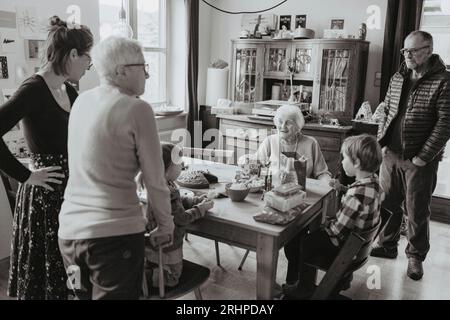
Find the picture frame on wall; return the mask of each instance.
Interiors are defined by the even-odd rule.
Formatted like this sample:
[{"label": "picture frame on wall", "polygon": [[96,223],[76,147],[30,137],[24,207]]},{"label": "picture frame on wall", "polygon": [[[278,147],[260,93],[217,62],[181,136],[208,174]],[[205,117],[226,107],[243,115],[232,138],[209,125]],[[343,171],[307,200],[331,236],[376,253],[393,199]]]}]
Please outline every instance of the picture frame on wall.
[{"label": "picture frame on wall", "polygon": [[331,19],[331,22],[330,29],[335,30],[343,30],[344,28],[344,24],[345,20],[343,19]]},{"label": "picture frame on wall", "polygon": [[8,61],[6,56],[0,56],[0,79],[7,79],[9,78],[8,67]]},{"label": "picture frame on wall", "polygon": [[27,59],[32,60],[38,60],[40,57],[40,53],[44,45],[45,41],[46,40],[31,39],[27,39],[29,40],[25,40],[25,45],[26,55]]}]

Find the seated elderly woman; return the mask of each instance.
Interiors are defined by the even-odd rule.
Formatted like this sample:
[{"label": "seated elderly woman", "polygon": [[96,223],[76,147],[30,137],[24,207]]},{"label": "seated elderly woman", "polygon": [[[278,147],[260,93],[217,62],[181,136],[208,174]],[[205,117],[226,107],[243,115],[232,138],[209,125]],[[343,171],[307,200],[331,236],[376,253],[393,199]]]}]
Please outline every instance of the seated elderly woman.
[{"label": "seated elderly woman", "polygon": [[[315,138],[301,134],[301,131],[305,123],[301,110],[297,106],[291,105],[284,105],[279,107],[274,118],[274,123],[277,129],[278,133],[267,137],[259,147],[258,151],[252,155],[244,155],[239,160],[239,164],[244,164],[247,158],[252,162],[256,160],[264,164],[269,162],[273,172],[276,173],[279,167],[284,167],[288,163],[286,155],[298,158],[302,156],[307,159],[306,177],[310,178],[319,179],[328,182],[331,180],[331,174],[325,161],[319,145]],[[288,262],[285,290],[294,289],[298,279],[298,266],[299,238],[297,236],[285,245],[285,252]]]},{"label": "seated elderly woman", "polygon": [[328,181],[332,178],[318,143],[314,138],[302,134],[301,131],[305,123],[301,110],[297,106],[291,105],[281,105],[278,109],[274,118],[274,123],[279,133],[268,136],[261,144],[255,154],[242,156],[238,161],[240,165],[244,164],[247,159],[265,164],[269,162],[273,172],[277,173],[279,168],[285,168],[289,164],[288,157],[294,156],[296,158],[303,157],[307,159],[306,177],[311,178]]},{"label": "seated elderly woman", "polygon": [[78,98],[73,106],[69,122],[68,146],[69,178],[60,215],[59,244],[66,268],[76,265],[82,270],[80,287],[74,290],[79,299],[136,299],[140,296],[144,266],[144,234],[146,223],[142,213],[134,179],[140,169],[146,186],[158,227],[154,234],[172,238],[174,227],[170,201],[170,193],[165,179],[161,148],[154,114],[150,105],[137,97],[144,93],[148,70],[140,44],[136,41],[124,38],[110,37],[101,42],[93,49],[93,63],[100,77],[100,86],[84,92]]}]

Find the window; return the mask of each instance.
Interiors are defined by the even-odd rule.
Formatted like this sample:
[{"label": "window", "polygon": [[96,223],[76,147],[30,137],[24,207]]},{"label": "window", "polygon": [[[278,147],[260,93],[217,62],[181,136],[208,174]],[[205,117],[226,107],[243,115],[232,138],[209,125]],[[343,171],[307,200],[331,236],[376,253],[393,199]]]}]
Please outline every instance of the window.
[{"label": "window", "polygon": [[[146,61],[149,65],[149,78],[146,82],[146,89],[144,94],[141,98],[145,100],[155,107],[167,103],[167,98],[166,63],[167,59],[166,18],[166,0],[124,0],[124,7],[127,14],[127,21],[133,30],[134,38],[141,42],[144,50],[144,56]],[[112,34],[114,24],[118,22],[122,0],[99,0],[100,30],[100,38],[104,39]]]},{"label": "window", "polygon": [[423,6],[423,10],[420,29],[428,32],[433,35],[434,45],[434,52],[439,54],[449,68],[450,68],[450,0],[425,0]]},{"label": "window", "polygon": [[[425,0],[423,6],[423,10],[420,29],[428,32],[433,35],[434,48],[434,52],[440,55],[450,70],[450,0]],[[433,195],[442,198],[450,199],[450,142],[447,142],[443,160],[440,162],[438,172],[436,189]]]}]

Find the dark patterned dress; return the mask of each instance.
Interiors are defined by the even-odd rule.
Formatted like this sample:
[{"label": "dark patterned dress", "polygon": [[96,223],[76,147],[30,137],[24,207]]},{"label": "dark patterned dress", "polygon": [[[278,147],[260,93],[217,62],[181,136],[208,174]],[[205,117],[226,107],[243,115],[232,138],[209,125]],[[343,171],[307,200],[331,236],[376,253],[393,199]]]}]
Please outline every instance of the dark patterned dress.
[{"label": "dark patterned dress", "polygon": [[[44,79],[39,75],[34,75],[24,81],[12,97],[6,102],[0,106],[0,170],[21,183],[16,199],[11,248],[8,295],[22,299],[67,299],[66,277],[57,239],[58,227],[58,217],[68,176],[67,171],[67,144],[69,113],[58,105]],[[39,168],[58,165],[62,167],[66,177],[61,185],[53,183],[51,185],[56,191],[48,191],[42,187],[23,184],[29,177],[31,173],[29,169],[24,166],[12,155],[1,137],[15,126],[19,121],[29,150],[32,156],[32,167]],[[77,96],[77,92],[70,84],[66,83],[66,90],[72,106]]]},{"label": "dark patterned dress", "polygon": [[68,173],[67,157],[63,155],[46,155],[32,154],[32,168],[37,169],[52,166],[62,166],[65,177],[62,184],[52,184],[53,192],[42,187],[21,184],[17,194],[13,225],[13,235],[11,245],[11,251],[8,295],[22,299],[67,299],[68,291],[66,284],[67,278],[63,262],[58,245],[58,217],[63,199],[64,191],[67,183]]}]

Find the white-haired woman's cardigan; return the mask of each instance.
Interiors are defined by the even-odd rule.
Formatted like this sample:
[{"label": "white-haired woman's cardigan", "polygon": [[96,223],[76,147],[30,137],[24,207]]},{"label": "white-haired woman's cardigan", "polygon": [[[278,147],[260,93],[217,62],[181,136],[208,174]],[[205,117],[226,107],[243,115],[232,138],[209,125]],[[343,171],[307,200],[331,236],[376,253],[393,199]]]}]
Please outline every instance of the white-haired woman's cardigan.
[{"label": "white-haired woman's cardigan", "polygon": [[90,239],[140,233],[144,232],[146,224],[137,195],[135,179],[138,170],[142,170],[143,178],[147,188],[149,200],[152,204],[155,216],[160,228],[170,232],[173,227],[173,219],[171,214],[170,195],[164,175],[164,169],[159,138],[155,118],[151,108],[145,101],[120,93],[118,89],[108,86],[100,86],[80,94],[72,109],[69,122],[68,146],[69,178],[60,215],[59,237],[68,240]]},{"label": "white-haired woman's cardigan", "polygon": [[[311,137],[299,134],[297,143],[289,144],[282,143],[281,148],[281,152],[297,152],[300,156],[304,156],[307,160],[307,168],[306,172],[308,178],[313,178],[318,179],[323,175],[331,176],[317,140]],[[239,164],[243,164],[246,157],[252,160],[257,160],[264,164],[270,161],[273,172],[277,172],[280,152],[280,139],[278,134],[267,136],[259,147],[256,153],[251,155],[245,155],[239,159]]]}]

